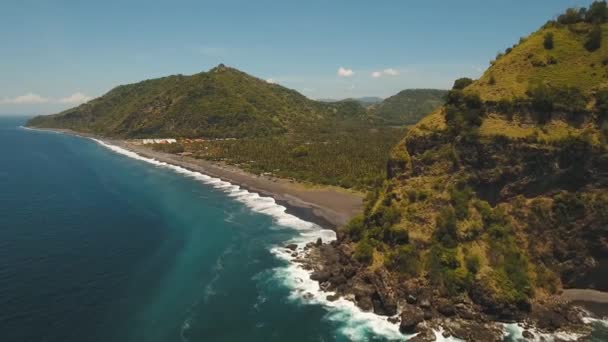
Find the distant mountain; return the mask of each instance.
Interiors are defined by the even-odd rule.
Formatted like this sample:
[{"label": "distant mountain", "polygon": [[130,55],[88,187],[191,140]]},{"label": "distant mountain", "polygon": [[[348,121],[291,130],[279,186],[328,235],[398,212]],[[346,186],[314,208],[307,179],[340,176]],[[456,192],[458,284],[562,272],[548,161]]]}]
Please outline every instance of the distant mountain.
[{"label": "distant mountain", "polygon": [[26,124],[34,127],[65,128],[108,136],[129,137],[179,136],[186,137],[239,137],[268,136],[297,131],[328,131],[373,125],[373,118],[359,103],[346,101],[327,103],[311,100],[295,91],[276,84],[272,84],[230,67],[220,65],[210,70],[189,76],[175,75],[116,87],[106,94],[89,102],[54,115],[36,117]]},{"label": "distant mountain", "polygon": [[370,96],[371,97],[363,97],[352,99],[364,105],[376,104],[381,102],[384,100],[382,99],[383,98]]},{"label": "distant mountain", "polygon": [[380,103],[372,106],[372,112],[383,120],[386,124],[395,125],[405,125],[414,124],[426,115],[434,111],[444,103],[444,98],[447,93],[447,90],[429,89],[408,89],[401,92],[384,100]]},{"label": "distant mountain", "polygon": [[317,101],[331,103],[345,101],[354,101],[366,106],[379,103],[383,101],[383,99],[379,97],[376,97],[370,96],[368,97],[353,98],[341,99],[343,100],[336,99],[332,99],[328,98],[324,99],[317,99]]}]

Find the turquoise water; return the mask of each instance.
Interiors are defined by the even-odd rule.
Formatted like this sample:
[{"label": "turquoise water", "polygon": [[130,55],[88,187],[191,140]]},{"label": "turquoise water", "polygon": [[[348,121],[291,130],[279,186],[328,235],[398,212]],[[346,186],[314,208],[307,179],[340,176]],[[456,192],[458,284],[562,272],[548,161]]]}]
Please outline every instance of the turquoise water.
[{"label": "turquoise water", "polygon": [[324,341],[374,337],[373,320],[362,316],[358,323],[348,309],[328,308],[312,299],[305,305],[306,279],[300,279],[280,247],[293,240],[303,243],[319,236],[331,237],[333,233],[289,215],[271,199],[263,198],[215,180],[135,159],[113,151],[89,139],[19,128],[24,119],[0,117],[0,341],[7,341],[286,341]]},{"label": "turquoise water", "polygon": [[265,198],[212,178],[142,158],[88,139],[19,128],[24,120],[20,118],[0,118],[0,341],[148,341],[329,341],[402,339],[395,326],[376,316],[360,312],[348,301],[327,302],[307,273],[289,262],[290,257],[281,246],[291,242],[303,244],[320,236],[327,240],[333,233],[284,213],[284,208]]}]

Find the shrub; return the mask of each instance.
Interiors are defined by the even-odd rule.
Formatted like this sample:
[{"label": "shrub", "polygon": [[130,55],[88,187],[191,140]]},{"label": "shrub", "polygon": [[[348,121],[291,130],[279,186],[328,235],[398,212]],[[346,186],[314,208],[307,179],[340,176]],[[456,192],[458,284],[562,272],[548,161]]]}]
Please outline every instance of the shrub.
[{"label": "shrub", "polygon": [[381,205],[371,217],[370,220],[373,224],[384,229],[387,229],[396,223],[400,221],[401,215],[399,211],[394,206],[386,205]]},{"label": "shrub", "polygon": [[473,274],[477,274],[480,268],[480,259],[478,255],[470,254],[472,255],[467,255],[465,259],[465,264],[468,271]]},{"label": "shrub", "polygon": [[363,238],[364,234],[365,228],[364,220],[362,215],[358,215],[352,219],[346,226],[346,230],[353,241],[358,241]]},{"label": "shrub", "polygon": [[595,25],[589,33],[587,40],[585,43],[585,47],[587,50],[591,52],[595,51],[600,48],[601,44],[602,36],[602,30],[600,25]]},{"label": "shrub", "polygon": [[407,244],[409,241],[409,235],[406,229],[402,228],[390,227],[384,231],[384,241],[393,244],[399,244],[397,245]]},{"label": "shrub", "polygon": [[429,261],[429,277],[431,282],[450,295],[456,295],[466,290],[469,286],[471,282],[471,278],[465,269],[461,268],[457,258],[457,252],[455,248],[446,248],[438,244],[437,244],[431,248]]},{"label": "shrub", "polygon": [[418,275],[420,268],[420,260],[418,252],[412,245],[397,247],[394,252],[390,255],[387,261],[387,265],[391,270],[395,270],[401,273],[414,277]]},{"label": "shrub", "polygon": [[496,84],[496,80],[494,75],[492,75],[494,74],[490,75],[489,82],[487,82],[491,85],[495,85]]},{"label": "shrub", "polygon": [[476,127],[481,125],[483,113],[483,105],[480,96],[477,94],[464,94],[462,90],[451,90],[446,97],[445,115],[446,121],[451,132],[456,135],[461,133],[465,134]]},{"label": "shrub", "polygon": [[452,89],[457,90],[461,90],[465,88],[469,85],[473,83],[473,80],[470,78],[465,78],[467,77],[463,78],[460,78],[454,81],[454,84]]},{"label": "shrub", "polygon": [[585,21],[597,24],[605,23],[608,18],[608,7],[606,1],[594,1],[586,12]]},{"label": "shrub", "polygon": [[604,121],[608,119],[608,89],[604,89],[597,92],[595,96],[596,100],[595,106],[598,113],[598,118],[602,121]]},{"label": "shrub", "polygon": [[468,218],[469,214],[468,206],[469,202],[472,197],[472,190],[468,187],[464,187],[461,189],[454,187],[450,191],[451,202],[454,208],[455,214],[458,220],[463,220]]},{"label": "shrub", "polygon": [[545,34],[544,37],[543,45],[545,49],[549,50],[553,49],[554,45],[554,39],[553,41],[554,34],[551,32],[549,32]]},{"label": "shrub", "polygon": [[584,202],[579,194],[575,194],[568,192],[562,193],[554,197],[554,200],[552,210],[558,222],[563,223],[571,222],[583,217],[586,211]]},{"label": "shrub", "polygon": [[553,112],[554,106],[554,95],[549,87],[543,84],[538,86],[530,89],[527,93],[532,101],[532,105],[533,109],[539,112],[544,113],[549,113]]},{"label": "shrub", "polygon": [[442,209],[436,219],[435,240],[439,242],[444,246],[452,248],[456,246],[458,241],[457,230],[457,218],[454,210],[451,206],[447,206]]},{"label": "shrub", "polygon": [[552,87],[542,84],[529,89],[527,93],[531,100],[532,107],[537,113],[539,123],[545,123],[551,118],[551,114],[556,111],[562,111],[574,115],[586,112],[586,105],[588,101],[586,97],[581,90],[575,87]]},{"label": "shrub", "polygon": [[568,25],[577,23],[583,21],[584,17],[585,16],[581,15],[581,11],[576,9],[577,8],[568,8],[565,13],[558,16],[557,21],[559,23],[564,25]]},{"label": "shrub", "polygon": [[373,259],[374,248],[373,247],[370,243],[368,239],[363,239],[356,244],[354,255],[355,259],[363,263],[370,264]]}]

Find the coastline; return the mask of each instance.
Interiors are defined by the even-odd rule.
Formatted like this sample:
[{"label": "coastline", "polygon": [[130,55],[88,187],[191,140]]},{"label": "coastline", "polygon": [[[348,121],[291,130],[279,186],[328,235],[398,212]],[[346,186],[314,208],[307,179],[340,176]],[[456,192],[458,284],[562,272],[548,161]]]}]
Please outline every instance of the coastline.
[{"label": "coastline", "polygon": [[[285,212],[303,220],[317,224],[325,228],[335,229],[345,217],[357,214],[347,207],[327,208],[322,205],[324,201],[339,201],[332,197],[322,196],[327,193],[334,194],[357,196],[356,194],[329,188],[308,188],[301,184],[279,179],[254,175],[234,167],[157,151],[141,146],[130,144],[126,141],[109,139],[65,130],[43,130],[94,139],[103,144],[109,144],[147,158],[213,177],[267,197],[272,197],[276,203],[285,207]],[[349,319],[356,323],[371,322],[371,330],[380,335],[393,337],[399,339],[405,337],[424,341],[468,334],[476,330],[480,326],[467,326],[465,321],[460,321],[453,318],[434,320],[424,325],[425,329],[412,336],[399,332],[399,325],[394,320],[397,316],[378,315],[371,311],[363,309],[347,294],[324,288],[320,282],[310,276],[324,268],[324,261],[316,259],[311,255],[319,246],[314,242],[317,237],[304,236],[291,242],[297,243],[297,250],[286,246],[277,246],[271,250],[281,259],[288,261],[289,266],[285,269],[286,275],[284,280],[290,287],[295,289],[294,296],[305,302],[316,303],[340,312],[348,312]],[[509,330],[514,331],[515,336],[532,331],[535,335],[550,338],[551,334],[536,330],[532,325],[506,324],[497,321],[487,325],[498,336]],[[567,330],[560,332],[569,336],[565,340],[575,339],[583,335],[571,334]],[[323,235],[323,242],[327,243],[336,238]],[[571,304],[586,307],[578,300],[570,299]],[[312,200],[306,201],[310,196]]]},{"label": "coastline", "polygon": [[332,186],[312,186],[280,178],[256,175],[230,165],[157,151],[147,147],[130,143],[125,140],[114,139],[65,129],[53,129],[30,127],[24,127],[30,129],[53,132],[95,139],[111,145],[117,146],[144,157],[167,163],[223,180],[252,192],[258,193],[263,196],[272,197],[276,203],[285,207],[287,212],[305,221],[314,223],[324,228],[334,230],[343,225],[363,210],[363,194],[345,189]]}]

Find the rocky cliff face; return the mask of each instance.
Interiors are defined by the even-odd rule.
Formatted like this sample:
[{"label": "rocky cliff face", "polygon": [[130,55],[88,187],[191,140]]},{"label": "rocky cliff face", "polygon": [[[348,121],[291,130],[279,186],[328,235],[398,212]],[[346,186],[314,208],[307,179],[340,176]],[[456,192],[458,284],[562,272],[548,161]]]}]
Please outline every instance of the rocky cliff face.
[{"label": "rocky cliff face", "polygon": [[[607,264],[608,256],[608,91],[605,65],[608,37],[592,37],[590,32],[599,32],[608,25],[608,7],[605,2],[594,2],[588,11],[571,10],[500,54],[479,80],[461,79],[456,81],[443,107],[422,119],[392,151],[384,184],[368,196],[364,213],[341,230],[338,241],[319,249],[315,274],[323,273],[324,287],[349,297],[364,309],[387,315],[403,312],[400,322],[403,332],[420,331],[424,337],[429,326],[458,322],[449,332],[465,339],[484,340],[498,338],[490,321],[526,320],[547,331],[582,326],[577,309],[561,301],[559,294],[562,289],[575,287],[608,290]],[[592,50],[587,43],[593,38],[598,43]]]},{"label": "rocky cliff face", "polygon": [[486,323],[491,320],[517,320],[530,319],[547,330],[576,326],[580,321],[577,310],[560,301],[557,295],[561,288],[578,287],[608,290],[608,279],[605,275],[608,251],[608,155],[605,148],[588,140],[583,136],[571,136],[550,143],[533,137],[515,138],[505,136],[453,135],[445,124],[445,111],[438,111],[420,124],[395,148],[387,167],[388,178],[383,188],[368,198],[364,216],[352,222],[340,232],[338,242],[319,248],[320,262],[314,275],[326,288],[350,297],[363,309],[390,316],[403,312],[401,323],[403,332],[423,331],[436,322],[449,318],[460,320],[468,327],[460,336],[479,331],[477,338],[487,338],[495,332],[496,326]]}]

